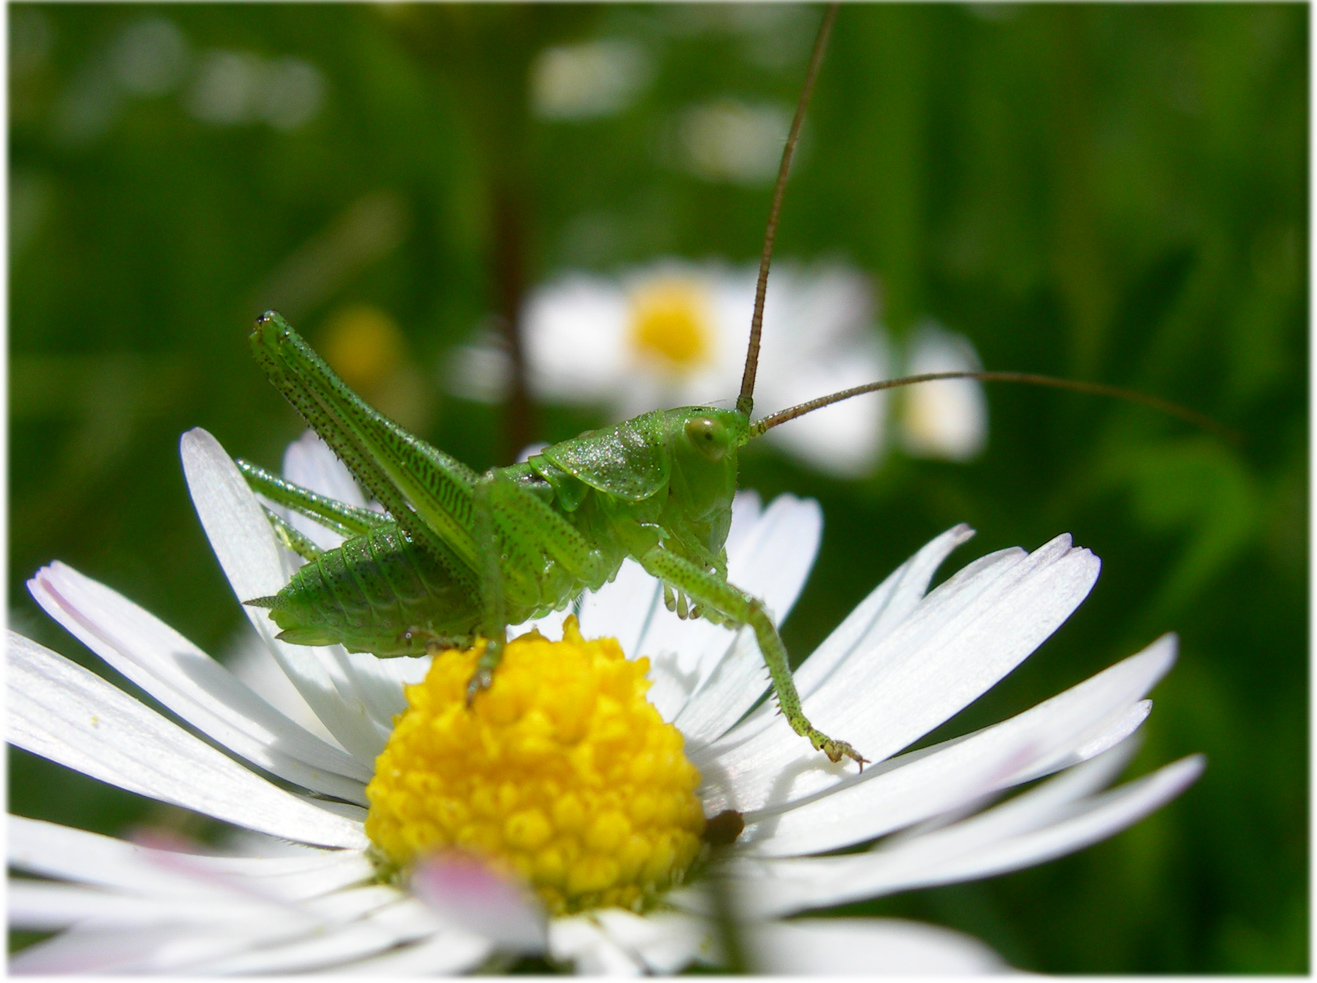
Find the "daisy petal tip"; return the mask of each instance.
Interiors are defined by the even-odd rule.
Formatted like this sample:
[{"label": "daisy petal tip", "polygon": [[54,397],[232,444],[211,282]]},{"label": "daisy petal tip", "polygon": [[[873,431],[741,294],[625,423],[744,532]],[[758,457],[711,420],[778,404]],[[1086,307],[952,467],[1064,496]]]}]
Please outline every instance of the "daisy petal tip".
[{"label": "daisy petal tip", "polygon": [[1157,665],[1155,679],[1159,679],[1167,673],[1174,665],[1178,658],[1178,652],[1179,638],[1177,633],[1168,632],[1155,640],[1141,651],[1136,657],[1144,659]]},{"label": "daisy petal tip", "polygon": [[186,463],[188,459],[209,453],[219,446],[217,439],[202,427],[195,427],[184,432],[180,438],[180,454]]},{"label": "daisy petal tip", "polygon": [[1202,753],[1196,753],[1171,764],[1166,769],[1168,773],[1173,775],[1179,784],[1179,789],[1185,789],[1199,778],[1205,770],[1207,762],[1207,756]]},{"label": "daisy petal tip", "polygon": [[226,472],[234,468],[232,460],[217,439],[206,430],[198,427],[185,432],[180,439],[180,454],[189,491],[195,500],[198,487],[202,485],[218,471]]}]

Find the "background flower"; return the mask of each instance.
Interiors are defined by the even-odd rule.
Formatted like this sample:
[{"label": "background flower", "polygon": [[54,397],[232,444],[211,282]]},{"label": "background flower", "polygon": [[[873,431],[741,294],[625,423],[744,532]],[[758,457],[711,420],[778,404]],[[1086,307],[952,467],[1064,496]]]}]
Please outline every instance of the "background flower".
[{"label": "background flower", "polygon": [[[652,409],[686,405],[730,405],[739,391],[757,279],[757,267],[730,268],[712,262],[697,264],[670,259],[627,271],[614,278],[584,273],[567,274],[531,293],[521,327],[532,391],[544,400],[606,407],[610,418],[627,418]],[[836,264],[806,269],[778,262],[768,282],[755,400],[760,414],[890,375],[884,337],[877,325],[871,288],[860,272]],[[880,394],[829,407],[772,432],[768,439],[824,471],[843,476],[862,475],[874,465],[882,448],[886,397]],[[495,337],[487,336],[482,344],[458,350],[451,375],[460,393],[487,399],[501,399],[508,380]]]}]

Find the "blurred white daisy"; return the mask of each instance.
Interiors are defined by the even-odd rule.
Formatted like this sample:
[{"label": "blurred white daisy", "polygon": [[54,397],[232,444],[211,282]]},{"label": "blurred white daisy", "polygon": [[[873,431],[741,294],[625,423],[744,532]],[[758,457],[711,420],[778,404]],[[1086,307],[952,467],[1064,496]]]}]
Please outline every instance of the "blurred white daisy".
[{"label": "blurred white daisy", "polygon": [[[730,269],[713,262],[698,264],[667,260],[611,277],[573,272],[533,292],[523,311],[522,330],[530,385],[535,397],[552,402],[606,406],[613,419],[628,418],[653,409],[685,405],[732,405],[739,390],[756,285],[757,267]],[[762,414],[833,391],[883,378],[888,368],[884,336],[876,322],[872,292],[864,275],[838,264],[805,269],[779,263],[768,282],[755,401]],[[832,406],[772,432],[765,438],[824,471],[848,477],[867,472],[877,459],[882,443],[885,400],[881,394]],[[459,351],[452,376],[459,394],[501,400],[498,350],[486,341]]]},{"label": "blurred white daisy", "polygon": [[[906,387],[901,393],[902,409],[898,414],[904,449],[913,456],[969,461],[983,450],[987,439],[987,406],[981,383],[975,380],[948,380]],[[977,354],[967,338],[947,331],[934,321],[925,321],[917,327],[908,343],[908,356],[903,374],[911,376],[944,372],[981,370]]]},{"label": "blurred white daisy", "polygon": [[[492,866],[440,853],[407,876],[388,877],[391,847],[366,835],[388,823],[372,810],[395,793],[431,794],[438,775],[395,769],[414,721],[440,704],[443,668],[453,659],[394,661],[278,642],[264,611],[245,609],[276,662],[336,742],[315,738],[177,633],[115,592],[58,562],[41,569],[28,586],[50,615],[183,723],[182,727],[94,674],[34,642],[11,632],[8,675],[10,742],[108,783],[250,830],[248,856],[190,854],[11,816],[8,840],[11,866],[46,880],[10,880],[10,926],[59,933],[10,957],[11,972],[272,973],[322,971],[428,973],[507,968],[518,954],[536,951],[554,963],[586,972],[666,972],[719,960],[715,898],[728,899],[752,971],[969,972],[1003,968],[996,956],[974,940],[938,928],[886,920],[791,917],[854,900],[1017,869],[1064,854],[1118,831],[1181,792],[1203,767],[1195,756],[1110,790],[1150,705],[1143,696],[1174,660],[1170,636],[1047,702],[989,728],[913,752],[899,753],[990,688],[1057,628],[1093,586],[1099,562],[1063,536],[1030,554],[1015,548],[981,558],[926,594],[934,569],[971,531],[960,526],[935,539],[887,579],[833,633],[797,672],[797,685],[816,724],[851,741],[875,762],[863,771],[830,763],[756,701],[766,687],[754,642],[711,625],[668,617],[656,583],[628,564],[612,585],[580,602],[579,621],[592,636],[613,635],[638,662],[606,652],[608,699],[560,699],[538,718],[518,717],[513,692],[562,694],[554,678],[518,682],[511,651],[476,710],[432,719],[436,741],[452,723],[484,727],[445,768],[473,761],[471,801],[451,800],[402,835],[418,843],[457,813],[473,829],[468,847]],[[278,546],[259,504],[218,442],[199,429],[183,436],[184,469],[200,519],[239,600],[275,592],[298,562]],[[811,567],[822,524],[817,505],[783,496],[765,509],[750,494],[739,496],[728,546],[730,577],[785,615]],[[558,792],[552,816],[528,816],[532,786],[476,780],[515,735],[505,779],[529,756],[566,752],[581,773],[615,777]],[[589,899],[625,891],[626,867],[689,859],[689,834],[709,817],[704,838],[727,844],[689,867],[650,870],[633,907],[590,907]],[[681,798],[647,796],[646,775],[699,773],[693,817]],[[554,915],[496,868],[491,837],[547,903],[579,889]],[[631,749],[618,712],[641,718],[656,744]],[[585,797],[639,782],[633,800],[591,810]],[[309,483],[336,468],[322,457],[288,478]],[[649,663],[651,709],[625,696],[645,689],[632,670]],[[555,671],[590,645],[563,642],[552,652]],[[666,830],[639,844],[642,814]],[[1005,792],[1046,777],[1029,789],[994,803]]]},{"label": "blurred white daisy", "polygon": [[555,120],[584,120],[607,116],[625,109],[642,91],[653,75],[651,60],[643,48],[630,41],[619,39],[601,39],[576,44],[547,47],[536,56],[530,68],[530,104],[537,116]]}]

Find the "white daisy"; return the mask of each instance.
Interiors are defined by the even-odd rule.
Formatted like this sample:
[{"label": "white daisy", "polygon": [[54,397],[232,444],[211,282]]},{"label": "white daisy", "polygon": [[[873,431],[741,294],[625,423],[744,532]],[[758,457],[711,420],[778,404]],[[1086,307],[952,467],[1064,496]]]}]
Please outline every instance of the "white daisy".
[{"label": "white daisy", "polygon": [[[803,665],[796,679],[814,722],[853,743],[875,762],[863,771],[830,763],[756,701],[766,688],[754,642],[701,622],[679,622],[658,604],[659,587],[630,564],[607,589],[583,599],[578,616],[591,635],[614,635],[626,651],[650,656],[654,715],[679,727],[690,764],[699,769],[698,808],[707,818],[734,809],[745,829],[680,885],[645,895],[639,909],[596,908],[543,920],[500,875],[446,856],[420,865],[413,881],[383,879],[366,831],[367,783],[404,707],[403,684],[427,672],[424,664],[279,643],[263,610],[245,609],[270,653],[339,746],[298,726],[185,639],[128,600],[59,562],[42,569],[29,584],[45,611],[186,725],[185,729],[53,651],[10,633],[10,742],[101,780],[251,830],[254,856],[204,856],[126,842],[52,824],[11,817],[10,865],[48,879],[10,881],[11,926],[61,932],[11,958],[12,972],[261,973],[320,971],[435,973],[505,966],[497,957],[542,946],[547,958],[582,971],[669,971],[718,958],[715,898],[728,897],[751,969],[764,971],[965,972],[1002,967],[981,944],[942,929],[885,920],[784,918],[854,900],[1017,869],[1080,848],[1125,827],[1185,789],[1203,767],[1195,756],[1105,792],[1130,755],[1130,737],[1150,710],[1144,694],[1174,661],[1171,637],[1024,713],[976,733],[904,754],[900,752],[988,689],[1056,629],[1092,587],[1099,563],[1063,536],[1032,553],[1011,549],[980,558],[928,593],[934,569],[971,531],[959,526],[931,542],[879,586]],[[256,500],[217,441],[199,429],[183,436],[184,467],[201,521],[239,600],[273,593],[297,562],[279,548]],[[753,495],[742,495],[728,544],[730,577],[785,615],[811,566],[822,522],[816,504],[783,497],[761,510]],[[467,806],[481,817],[523,790],[485,785]],[[506,661],[483,700],[496,709],[499,680],[516,679]],[[1004,791],[1054,775],[994,805]],[[418,688],[396,734],[418,710]],[[426,683],[452,658],[436,659]],[[861,853],[823,855],[866,843]]]},{"label": "white daisy", "polygon": [[[987,406],[981,383],[975,380],[949,380],[910,386],[901,393],[902,411],[899,416],[904,449],[914,456],[966,461],[976,457],[984,448],[987,438]],[[918,326],[908,344],[909,353],[903,375],[916,375],[981,369],[977,354],[968,339],[947,331],[934,321],[926,320]]]},{"label": "white daisy", "polygon": [[[522,331],[530,385],[535,397],[555,403],[607,405],[613,418],[628,418],[656,408],[684,405],[731,405],[739,390],[758,273],[757,267],[731,268],[712,262],[698,264],[672,259],[627,271],[617,277],[571,272],[531,293],[523,312]],[[768,280],[755,402],[764,411],[777,410],[834,391],[884,378],[889,365],[868,279],[854,270],[837,264],[803,268],[781,262]],[[843,476],[861,475],[874,466],[883,442],[885,396],[880,394],[832,406],[770,433],[767,439],[820,469]],[[461,396],[498,401],[505,376],[504,357],[491,340],[457,350],[449,384]]]}]

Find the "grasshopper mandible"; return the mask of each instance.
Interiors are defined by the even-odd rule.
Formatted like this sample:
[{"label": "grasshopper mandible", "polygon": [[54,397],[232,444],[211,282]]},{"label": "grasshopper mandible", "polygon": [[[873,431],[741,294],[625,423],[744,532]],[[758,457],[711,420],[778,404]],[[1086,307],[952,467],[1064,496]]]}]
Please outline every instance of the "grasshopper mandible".
[{"label": "grasshopper mandible", "polygon": [[750,422],[764,295],[782,196],[793,150],[836,10],[835,4],[824,17],[783,157],[768,222],[742,385],[734,410],[701,405],[656,411],[545,448],[522,463],[478,473],[390,421],[359,398],[276,312],[260,316],[251,337],[255,356],[271,381],[385,509],[387,515],[335,502],[243,461],[238,462],[251,487],[270,501],[304,514],[347,537],[340,547],[322,551],[272,512],[269,516],[283,542],[308,561],[278,594],[246,602],[267,608],[287,642],[305,645],[337,644],[381,657],[416,656],[488,640],[467,691],[468,703],[489,685],[505,644],[507,627],[547,614],[611,580],[628,556],[664,584],[667,605],[678,614],[754,632],[782,713],[792,728],[835,762],[848,757],[862,766],[867,760],[851,745],[820,732],[806,717],[793,682],[786,649],[763,602],[728,582],[724,544],[729,531],[739,448],[773,427],[844,398],[916,382],[958,378],[1033,382],[1135,399],[1210,427],[1210,421],[1159,400],[1116,388],[1017,373],[949,372],[874,383],[831,394]]}]

